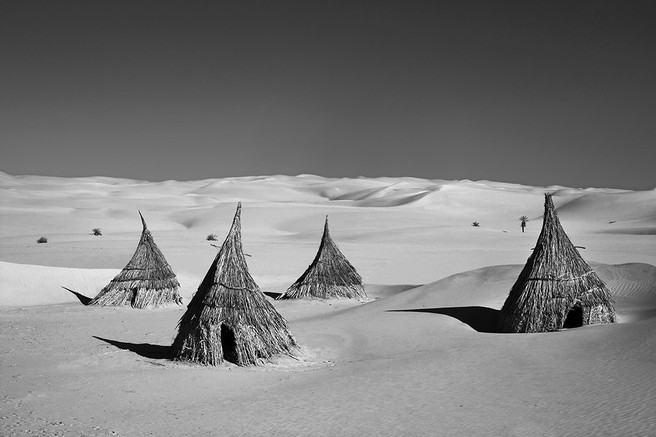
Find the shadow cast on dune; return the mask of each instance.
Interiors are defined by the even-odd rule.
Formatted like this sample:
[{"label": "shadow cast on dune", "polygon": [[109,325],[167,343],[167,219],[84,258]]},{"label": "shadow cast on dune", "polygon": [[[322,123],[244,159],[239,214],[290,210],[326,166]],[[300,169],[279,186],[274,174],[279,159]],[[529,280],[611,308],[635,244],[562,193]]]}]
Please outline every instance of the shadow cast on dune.
[{"label": "shadow cast on dune", "polygon": [[499,333],[497,326],[498,319],[500,311],[486,307],[474,306],[468,306],[466,307],[453,307],[431,308],[410,309],[398,310],[388,310],[391,312],[419,312],[440,314],[452,317],[468,325],[478,332],[489,333]]},{"label": "shadow cast on dune", "polygon": [[62,288],[74,294],[83,305],[87,306],[92,299],[66,287],[62,286]]},{"label": "shadow cast on dune", "polygon": [[143,357],[153,359],[172,359],[172,351],[171,346],[156,345],[145,343],[140,344],[123,342],[103,338],[96,336],[92,336],[95,338],[123,350],[128,350]]}]

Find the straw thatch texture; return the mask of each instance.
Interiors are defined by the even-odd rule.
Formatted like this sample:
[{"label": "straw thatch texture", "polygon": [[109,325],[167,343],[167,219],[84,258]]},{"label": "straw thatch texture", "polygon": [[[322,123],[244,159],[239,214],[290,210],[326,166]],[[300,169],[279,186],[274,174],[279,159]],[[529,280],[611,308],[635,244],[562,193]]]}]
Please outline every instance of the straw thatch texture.
[{"label": "straw thatch texture", "polygon": [[286,354],[292,356],[296,347],[296,341],[288,329],[286,322],[260,290],[249,272],[242,249],[240,216],[241,204],[239,204],[230,230],[221,248],[178,324],[178,333],[173,343],[173,356],[177,359],[207,365],[218,365],[226,360],[241,366],[255,365],[277,354]]},{"label": "straw thatch texture", "polygon": [[319,299],[338,298],[349,298],[364,299],[366,296],[361,277],[332,240],[329,233],[327,216],[319,249],[312,263],[300,277],[277,299],[315,298]]},{"label": "straw thatch texture", "polygon": [[604,283],[583,259],[562,228],[553,205],[551,194],[546,194],[543,227],[533,252],[512,288],[500,314],[499,327],[500,332],[543,332],[559,330],[565,327],[615,322],[615,313],[610,293]]},{"label": "straw thatch texture", "polygon": [[140,309],[174,303],[181,303],[181,298],[178,292],[180,285],[172,269],[155,243],[152,236],[147,227],[143,216],[139,212],[143,227],[141,236],[135,252],[131,259],[121,272],[107,285],[103,288],[97,296],[89,302],[89,305],[106,306],[115,306],[130,305],[134,308]]}]

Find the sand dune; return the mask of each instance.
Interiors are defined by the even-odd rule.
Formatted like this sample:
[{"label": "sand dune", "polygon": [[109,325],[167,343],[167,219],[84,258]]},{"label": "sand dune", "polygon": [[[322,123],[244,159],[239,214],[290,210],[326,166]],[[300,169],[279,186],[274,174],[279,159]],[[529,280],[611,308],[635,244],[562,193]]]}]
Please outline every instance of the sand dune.
[{"label": "sand dune", "polygon": [[656,269],[653,265],[638,263],[620,265],[613,269],[604,265],[595,265],[596,270],[612,291],[619,315],[619,320],[623,322],[636,321],[656,316]]},{"label": "sand dune", "polygon": [[[650,382],[656,370],[656,234],[656,191],[535,187],[489,181],[453,181],[410,178],[334,179],[311,175],[246,177],[184,182],[149,182],[101,177],[73,179],[0,174],[0,378],[4,396],[0,411],[0,434],[7,435],[356,435],[656,435],[656,387]],[[141,230],[137,210],[142,210],[155,240],[177,274],[187,303],[217,252],[204,237],[215,232],[221,243],[230,225],[236,201],[242,201],[243,242],[251,274],[270,297],[282,292],[308,267],[317,250],[325,216],[329,216],[332,238],[365,279],[368,301],[271,301],[287,320],[301,347],[297,359],[283,357],[259,368],[207,368],[171,362],[165,358],[183,306],[148,311],[86,307],[64,286],[91,298],[130,260]],[[612,291],[621,323],[546,334],[504,335],[494,333],[495,317],[538,237],[544,191],[555,192],[554,200],[565,231]],[[531,218],[524,234],[518,225],[521,214]],[[89,234],[95,226],[103,230],[101,238]],[[48,236],[48,244],[35,243],[40,235]]]},{"label": "sand dune", "polygon": [[48,267],[35,265],[17,264],[0,262],[0,301],[3,305],[22,306],[54,304],[68,302],[77,302],[76,298],[70,293],[61,288],[64,286],[84,295],[92,297],[119,272],[119,270],[109,269],[83,269]]},{"label": "sand dune", "polygon": [[[558,208],[559,215],[564,219],[571,219],[585,220],[589,222],[604,222],[608,224],[614,224],[621,223],[625,225],[632,224],[637,227],[641,226],[654,228],[656,224],[656,205],[653,201],[653,191],[646,191],[642,192],[630,192],[612,193],[600,192],[585,194]],[[608,228],[608,232],[614,232],[615,225]]]}]

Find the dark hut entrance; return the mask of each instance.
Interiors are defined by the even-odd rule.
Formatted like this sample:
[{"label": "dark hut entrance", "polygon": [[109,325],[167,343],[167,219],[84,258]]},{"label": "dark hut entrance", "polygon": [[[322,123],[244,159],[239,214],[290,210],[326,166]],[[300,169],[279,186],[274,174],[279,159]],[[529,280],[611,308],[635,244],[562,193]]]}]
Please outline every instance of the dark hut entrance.
[{"label": "dark hut entrance", "polygon": [[577,304],[570,309],[566,317],[563,327],[564,329],[575,328],[583,326],[583,309],[581,305]]},{"label": "dark hut entrance", "polygon": [[234,363],[238,362],[237,358],[235,336],[233,330],[229,327],[224,324],[221,327],[221,343],[224,359],[230,362]]}]

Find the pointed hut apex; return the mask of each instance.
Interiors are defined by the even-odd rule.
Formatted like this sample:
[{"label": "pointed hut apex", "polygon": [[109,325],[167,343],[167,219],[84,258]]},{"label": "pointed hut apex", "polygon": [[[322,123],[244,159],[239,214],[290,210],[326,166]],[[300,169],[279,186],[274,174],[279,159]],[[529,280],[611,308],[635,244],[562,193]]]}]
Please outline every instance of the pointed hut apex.
[{"label": "pointed hut apex", "polygon": [[551,193],[546,193],[544,205],[545,209],[541,233],[530,257],[512,288],[500,314],[499,321],[499,331],[504,332],[545,332],[591,324],[614,323],[616,316],[610,292],[604,283],[583,259],[564,231],[556,214]]},{"label": "pointed hut apex", "polygon": [[147,230],[147,226],[144,218],[141,212],[139,211],[139,216],[140,216],[143,228],[143,230]]},{"label": "pointed hut apex", "polygon": [[221,247],[220,251],[229,251],[228,247],[231,246],[238,252],[239,257],[243,257],[243,252],[241,242],[241,202],[239,202],[230,228],[228,233]]},{"label": "pointed hut apex", "polygon": [[366,296],[361,277],[332,240],[329,233],[328,216],[326,216],[323,235],[315,258],[311,264],[296,282],[289,287],[278,299],[311,298],[315,299],[346,298],[364,299]]},{"label": "pointed hut apex", "polygon": [[142,233],[136,249],[131,259],[121,272],[90,301],[88,305],[103,306],[117,306],[130,305],[134,308],[142,309],[152,307],[157,307],[173,303],[181,304],[182,299],[178,292],[180,285],[171,267],[155,243],[153,238],[140,211],[139,212],[143,227]]},{"label": "pointed hut apex", "polygon": [[323,238],[328,237],[329,237],[329,228],[328,215],[326,215],[325,221],[323,234]]},{"label": "pointed hut apex", "polygon": [[242,249],[240,223],[241,202],[239,203],[229,233],[193,297],[178,325],[178,333],[172,346],[174,359],[208,365],[218,365],[226,361],[242,366],[257,365],[279,354],[294,355],[297,345],[284,319],[262,293],[249,272]]},{"label": "pointed hut apex", "polygon": [[545,213],[544,211],[545,216],[548,214],[552,215],[556,215],[556,212],[554,204],[552,198],[553,194],[551,193],[545,193],[544,196],[545,198],[544,203]]},{"label": "pointed hut apex", "polygon": [[241,202],[238,202],[237,208],[234,216],[233,221],[231,228],[231,233],[234,228],[241,228],[241,212],[242,206]]}]

